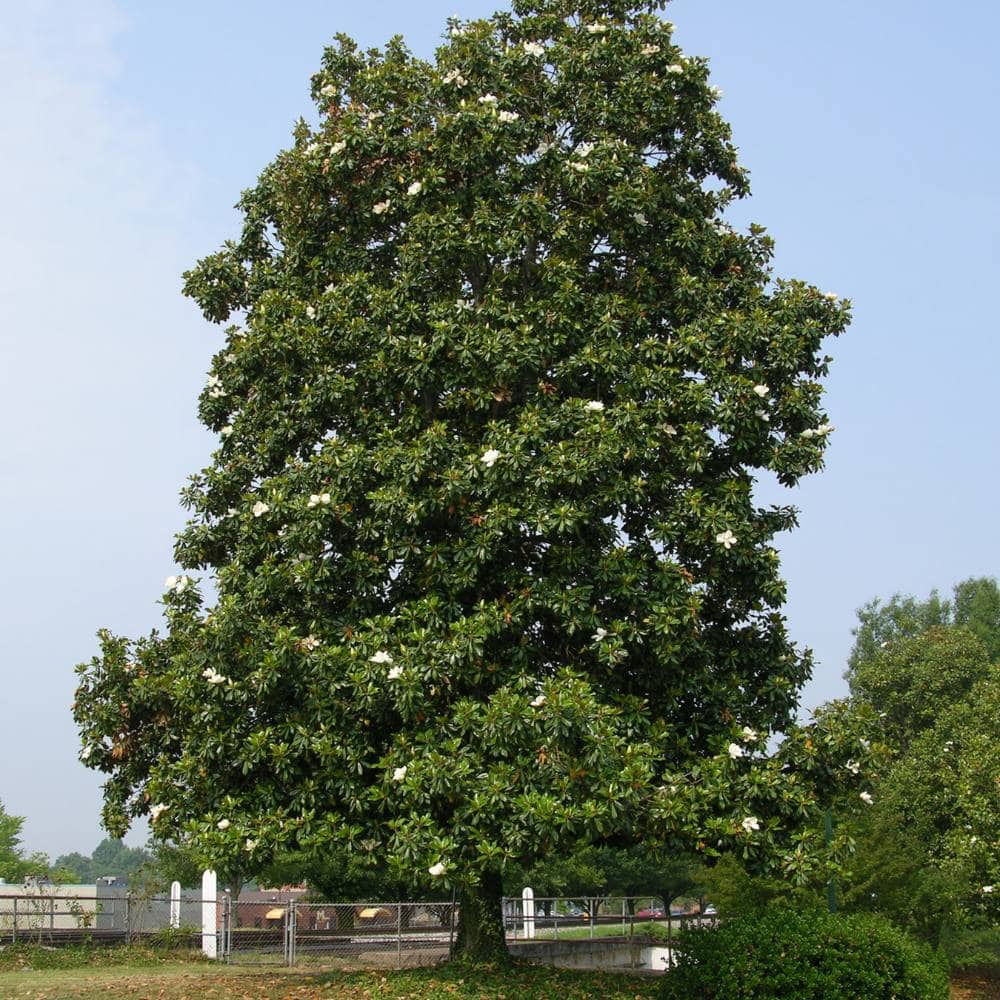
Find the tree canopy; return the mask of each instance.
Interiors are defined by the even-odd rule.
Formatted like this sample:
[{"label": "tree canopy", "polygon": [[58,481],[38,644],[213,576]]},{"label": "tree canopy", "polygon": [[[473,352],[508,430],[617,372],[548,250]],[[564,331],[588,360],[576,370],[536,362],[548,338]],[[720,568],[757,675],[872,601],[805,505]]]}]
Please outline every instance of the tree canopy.
[{"label": "tree canopy", "polygon": [[[754,477],[765,472],[789,487],[820,467],[832,429],[822,408],[823,341],[848,325],[848,303],[801,281],[775,279],[764,228],[735,231],[722,212],[750,190],[703,59],[683,53],[655,4],[607,0],[516,0],[513,9],[473,23],[453,20],[432,62],[413,57],[399,38],[368,52],[339,35],[311,83],[318,121],[297,123],[293,142],[241,197],[242,232],[187,273],[185,289],[212,322],[228,323],[198,409],[220,446],[182,494],[193,515],[175,546],[183,570],[204,572],[218,595],[212,605],[187,571],[166,580],[166,631],[136,641],[101,633],[102,653],[82,669],[75,708],[88,765],[106,772],[104,821],[113,833],[148,813],[159,836],[195,839],[220,862],[242,852],[252,868],[285,851],[335,844],[413,877],[432,877],[495,901],[507,864],[526,864],[580,842],[637,841],[702,852],[734,851],[794,873],[810,862],[803,824],[856,751],[830,723],[809,734],[793,728],[798,691],[811,665],[787,634],[775,536],[795,525],[794,508],[757,504]],[[777,756],[763,752],[776,729],[792,734]]]},{"label": "tree canopy", "polygon": [[872,809],[855,815],[850,825],[859,844],[846,897],[851,906],[881,911],[935,944],[952,941],[951,948],[960,951],[962,928],[981,924],[997,926],[998,908],[995,889],[1000,882],[1000,756],[997,749],[997,720],[1000,716],[1000,623],[997,616],[998,584],[991,578],[967,579],[954,588],[954,602],[942,601],[934,591],[926,601],[897,595],[885,603],[875,600],[862,608],[848,676],[855,705],[879,713],[882,736],[891,755],[875,788]]},{"label": "tree canopy", "polygon": [[23,824],[25,818],[7,813],[0,802],[0,878],[11,881],[21,877],[23,860],[20,845],[20,835]]}]

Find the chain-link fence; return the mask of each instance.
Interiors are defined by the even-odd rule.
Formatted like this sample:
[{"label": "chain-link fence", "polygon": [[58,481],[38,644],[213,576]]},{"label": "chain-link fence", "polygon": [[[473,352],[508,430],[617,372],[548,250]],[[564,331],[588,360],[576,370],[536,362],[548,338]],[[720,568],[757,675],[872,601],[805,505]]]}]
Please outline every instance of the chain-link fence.
[{"label": "chain-link fence", "polygon": [[[30,892],[0,894],[0,942],[31,942],[53,945],[88,942],[112,944],[142,941],[198,950],[233,963],[272,965],[314,964],[342,968],[395,968],[432,965],[452,955],[460,908],[453,902],[305,902],[297,897],[302,890],[261,891],[234,901],[226,892],[208,901],[190,893],[175,896],[140,894],[119,886],[103,887],[95,895],[70,892],[63,887],[47,886]],[[674,934],[691,921],[713,920],[715,916],[674,908],[673,913],[656,897],[506,897],[502,903],[507,940],[514,943],[595,939],[641,938],[668,946]]]},{"label": "chain-link fence", "polygon": [[113,886],[97,892],[83,893],[69,891],[59,886],[43,886],[31,891],[0,894],[0,943],[36,943],[50,945],[96,942],[111,944],[152,940],[176,947],[200,947],[202,943],[202,898],[185,893],[178,897],[131,892],[123,887]]},{"label": "chain-link fence", "polygon": [[668,939],[680,929],[694,921],[711,918],[697,910],[674,906],[670,913],[661,899],[647,896],[591,896],[587,897],[538,897],[526,900],[522,897],[506,897],[503,901],[504,922],[508,940],[569,940],[590,938],[647,936]]},{"label": "chain-link fence", "polygon": [[292,948],[289,964],[317,963],[360,968],[396,968],[431,965],[449,956],[454,940],[456,909],[451,902],[393,903],[360,902],[344,903],[310,903],[296,902],[290,913],[291,927],[289,938]]},{"label": "chain-link fence", "polygon": [[219,953],[233,963],[266,965],[289,964],[292,948],[289,938],[291,923],[290,913],[295,901],[289,899],[257,900],[233,900],[227,895],[224,900],[222,917],[223,931],[223,943]]}]

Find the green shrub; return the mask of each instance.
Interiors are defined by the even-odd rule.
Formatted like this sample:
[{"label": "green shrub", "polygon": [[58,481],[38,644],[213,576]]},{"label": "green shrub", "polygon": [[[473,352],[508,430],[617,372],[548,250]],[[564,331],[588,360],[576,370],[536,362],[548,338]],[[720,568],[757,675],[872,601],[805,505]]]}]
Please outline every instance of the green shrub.
[{"label": "green shrub", "polygon": [[200,942],[201,928],[192,926],[186,926],[175,928],[169,927],[161,928],[150,935],[148,943],[152,950],[157,951],[182,952],[196,950]]},{"label": "green shrub", "polygon": [[835,916],[820,912],[803,914],[780,907],[726,921],[716,927],[686,931],[676,944],[677,967],[665,976],[661,995],[664,1000],[792,1000],[948,1000],[948,977],[944,961],[927,947],[912,940],[881,918],[865,915]]},{"label": "green shrub", "polygon": [[946,955],[950,964],[953,969],[990,969],[994,975],[1000,972],[1000,927],[960,927],[946,926],[941,937],[941,949]]}]

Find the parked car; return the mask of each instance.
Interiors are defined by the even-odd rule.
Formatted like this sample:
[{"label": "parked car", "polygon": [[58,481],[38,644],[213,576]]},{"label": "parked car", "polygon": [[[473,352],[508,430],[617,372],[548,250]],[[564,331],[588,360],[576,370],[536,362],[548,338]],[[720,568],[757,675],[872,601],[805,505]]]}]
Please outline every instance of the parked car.
[{"label": "parked car", "polygon": [[635,917],[641,919],[663,919],[665,915],[663,908],[645,908],[637,911]]},{"label": "parked car", "polygon": [[704,916],[713,916],[713,917],[717,915],[717,909],[714,905],[710,904],[702,911]]}]

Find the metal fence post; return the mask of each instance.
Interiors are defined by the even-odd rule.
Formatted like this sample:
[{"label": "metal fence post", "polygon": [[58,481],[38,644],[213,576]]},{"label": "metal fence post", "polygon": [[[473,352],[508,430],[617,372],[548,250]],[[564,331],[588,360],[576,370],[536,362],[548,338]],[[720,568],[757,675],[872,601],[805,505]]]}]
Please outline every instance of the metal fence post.
[{"label": "metal fence post", "polygon": [[401,955],[402,951],[402,902],[397,902],[397,968],[402,968],[402,959]]},{"label": "metal fence post", "polygon": [[449,959],[454,958],[454,943],[455,929],[456,907],[456,891],[454,888],[451,901],[449,920],[449,938],[448,953]]},{"label": "metal fence post", "polygon": [[286,917],[288,932],[288,965],[291,966],[295,965],[297,959],[296,952],[296,942],[297,920],[296,901],[291,899],[286,910]]},{"label": "metal fence post", "polygon": [[18,900],[16,895],[13,900],[13,917],[12,940],[13,944],[17,942],[18,919]]}]

